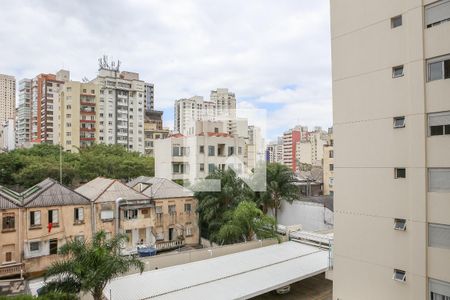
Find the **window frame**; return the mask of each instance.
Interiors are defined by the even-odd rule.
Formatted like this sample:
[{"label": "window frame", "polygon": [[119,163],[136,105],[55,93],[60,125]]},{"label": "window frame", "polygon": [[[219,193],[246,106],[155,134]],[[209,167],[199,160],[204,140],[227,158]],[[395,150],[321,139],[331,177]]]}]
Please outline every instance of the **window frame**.
[{"label": "window frame", "polygon": [[[401,14],[390,18],[391,25],[391,29],[398,28],[396,27],[401,27],[403,24],[403,19]],[[400,23],[396,23],[396,21],[398,21],[399,19]]]},{"label": "window frame", "polygon": [[[404,72],[404,65],[399,65],[392,67],[392,78],[399,78],[404,76],[405,75]],[[401,68],[401,74],[397,75],[396,74],[396,70],[400,70]]]},{"label": "window frame", "polygon": [[[406,120],[405,116],[395,116],[397,117],[393,117],[393,128],[396,129],[405,128],[406,126]],[[398,125],[397,122],[398,121],[403,121],[402,123]]]},{"label": "window frame", "polygon": [[[394,269],[393,275],[392,279],[399,282],[406,282],[406,271],[398,269]],[[402,277],[397,277],[400,276]]]},{"label": "window frame", "polygon": [[394,224],[393,226],[394,230],[401,231],[406,231],[407,225],[406,226],[407,221],[406,219],[396,218],[394,220]]},{"label": "window frame", "polygon": [[[406,179],[406,168],[398,167],[399,168],[394,168],[394,178],[397,179]],[[404,170],[404,176],[399,176],[399,171],[402,171],[400,170]]]}]

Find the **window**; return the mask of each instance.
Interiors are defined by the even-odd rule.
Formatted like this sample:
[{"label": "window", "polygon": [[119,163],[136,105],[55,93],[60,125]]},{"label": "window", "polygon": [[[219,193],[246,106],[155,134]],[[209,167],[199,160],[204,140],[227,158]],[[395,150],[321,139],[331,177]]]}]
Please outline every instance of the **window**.
[{"label": "window", "polygon": [[430,223],[428,225],[428,246],[431,247],[445,249],[450,249],[450,225],[447,225]]},{"label": "window", "polygon": [[391,19],[391,28],[395,28],[401,26],[402,24],[402,15],[397,16],[393,17]]},{"label": "window", "polygon": [[396,66],[392,68],[392,77],[395,78],[402,77],[404,75],[403,70],[404,72],[404,68],[403,65],[399,65],[401,66]]},{"label": "window", "polygon": [[330,171],[334,171],[334,164],[329,164],[329,169]]},{"label": "window", "polygon": [[450,0],[441,0],[436,2],[435,2],[426,6],[425,7],[425,24],[427,28],[429,28],[450,20]]},{"label": "window", "polygon": [[442,113],[433,113],[428,115],[429,136],[442,135],[450,135],[450,112],[444,112]]},{"label": "window", "polygon": [[427,61],[427,69],[428,75],[427,77],[428,81],[432,81],[437,80],[446,79],[450,78],[450,55],[446,55],[448,56],[439,57],[431,59]]},{"label": "window", "polygon": [[168,208],[169,214],[172,215],[176,214],[176,205],[169,205]]},{"label": "window", "polygon": [[429,281],[430,300],[450,300],[450,283],[430,278]]},{"label": "window", "polygon": [[203,154],[204,152],[204,146],[202,146],[204,145],[200,146],[199,151],[199,153]]},{"label": "window", "polygon": [[242,155],[242,147],[238,147],[238,155]]},{"label": "window", "polygon": [[36,226],[40,226],[41,224],[41,216],[40,211],[33,211],[31,212],[30,213],[30,226],[32,227]]},{"label": "window", "polygon": [[331,150],[329,152],[329,158],[333,158],[334,156],[334,152],[335,151]]},{"label": "window", "polygon": [[185,203],[184,206],[184,211],[188,213],[191,213],[192,209],[192,204],[190,203]]},{"label": "window", "polygon": [[406,229],[406,220],[404,219],[397,219],[397,217],[394,221],[394,229],[396,230],[405,231]]},{"label": "window", "polygon": [[214,156],[215,154],[215,146],[208,146],[208,156]]},{"label": "window", "polygon": [[230,156],[234,155],[234,147],[233,146],[229,146],[228,149],[228,156]]},{"label": "window", "polygon": [[76,223],[80,223],[84,222],[84,209],[82,208],[74,208],[74,222]]},{"label": "window", "polygon": [[394,117],[393,120],[393,127],[396,128],[404,128],[405,126],[405,117],[403,116],[399,116],[401,117]]},{"label": "window", "polygon": [[40,250],[40,242],[30,242],[29,244],[29,248],[30,252],[36,252]]},{"label": "window", "polygon": [[49,253],[50,255],[55,254],[57,254],[58,248],[58,240],[56,239],[50,239],[49,242]]},{"label": "window", "polygon": [[208,164],[208,173],[213,173],[215,170],[216,169],[215,164]]},{"label": "window", "polygon": [[58,214],[58,210],[49,210],[48,213],[48,223],[52,223],[54,225],[59,223]]},{"label": "window", "polygon": [[101,221],[102,220],[109,220],[113,219],[114,215],[112,210],[102,210],[100,214]]},{"label": "window", "polygon": [[186,237],[191,236],[192,236],[192,224],[190,223],[186,223],[185,226],[185,235]]},{"label": "window", "polygon": [[200,163],[200,172],[204,172],[205,167],[204,163]]},{"label": "window", "polygon": [[187,165],[186,165],[182,163],[173,163],[172,166],[174,175],[175,174],[185,174],[187,171]]},{"label": "window", "polygon": [[402,270],[396,269],[394,269],[393,279],[397,281],[404,282],[406,282],[406,272]]},{"label": "window", "polygon": [[404,168],[395,168],[395,177],[396,179],[401,178],[406,178],[406,169]]},{"label": "window", "polygon": [[6,252],[5,255],[5,262],[12,262],[12,252]]},{"label": "window", "polygon": [[15,230],[15,214],[13,213],[3,213],[2,218],[2,230],[5,231],[11,231]]},{"label": "window", "polygon": [[429,171],[429,192],[448,193],[450,193],[450,168],[430,168]]},{"label": "window", "polygon": [[137,219],[138,215],[138,210],[136,209],[127,209],[129,210],[124,210],[124,218],[128,220],[135,219]]}]

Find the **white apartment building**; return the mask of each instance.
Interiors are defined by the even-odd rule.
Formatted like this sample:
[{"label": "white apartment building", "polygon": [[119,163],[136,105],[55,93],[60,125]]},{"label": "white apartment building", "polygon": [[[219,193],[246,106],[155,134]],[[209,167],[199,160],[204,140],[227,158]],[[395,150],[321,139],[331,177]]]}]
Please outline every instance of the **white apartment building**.
[{"label": "white apartment building", "polygon": [[246,172],[245,167],[246,163],[245,156],[246,142],[244,138],[236,136],[232,136],[219,130],[225,126],[222,122],[204,121],[197,124],[195,134],[191,136],[185,136],[177,134],[168,138],[155,141],[155,176],[175,180],[181,180],[186,181],[192,184],[200,179],[204,179],[209,173],[214,172],[217,168],[223,170],[231,166],[238,172]]},{"label": "white apartment building", "polygon": [[375,1],[371,0],[331,0],[331,20],[335,157],[335,203],[333,299],[418,299],[450,299],[450,100],[450,11],[450,0]]},{"label": "white apartment building", "polygon": [[243,126],[239,124],[239,121],[236,116],[236,101],[235,94],[228,91],[228,89],[219,89],[211,91],[210,101],[205,101],[202,96],[195,96],[187,99],[183,98],[175,101],[174,114],[174,131],[186,135],[191,135],[196,131],[194,127],[197,121],[201,120],[205,121],[210,120],[221,120],[227,123],[227,127],[225,132],[232,134],[241,134],[248,129],[242,130]]},{"label": "white apartment building", "polygon": [[14,119],[11,118],[6,121],[2,124],[1,123],[0,134],[0,151],[11,151],[15,149],[15,140],[16,142],[15,133],[15,123]]},{"label": "white apartment building", "polygon": [[0,124],[4,124],[8,119],[14,118],[15,113],[16,87],[16,80],[14,76],[5,75],[0,73]]},{"label": "white apartment building", "polygon": [[98,142],[108,144],[119,144],[131,151],[137,151],[144,154],[144,123],[145,83],[139,79],[139,74],[125,71],[120,72],[118,68],[108,68],[105,66],[101,66],[97,78],[92,82],[99,85],[100,92],[98,104]]},{"label": "white apartment building", "polygon": [[31,79],[23,79],[19,81],[19,95],[17,111],[16,116],[16,126],[17,130],[16,135],[17,146],[20,147],[29,146],[31,139],[31,101],[32,95],[31,91],[32,81]]}]

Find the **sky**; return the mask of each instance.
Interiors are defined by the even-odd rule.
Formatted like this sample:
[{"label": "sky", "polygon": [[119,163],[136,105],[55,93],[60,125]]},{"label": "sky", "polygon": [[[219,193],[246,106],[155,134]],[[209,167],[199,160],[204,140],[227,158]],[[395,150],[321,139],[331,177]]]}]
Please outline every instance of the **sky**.
[{"label": "sky", "polygon": [[40,73],[54,73],[63,68],[71,71],[71,79],[76,80],[95,78],[98,70],[98,58],[104,55],[122,62],[121,70],[138,72],[143,81],[155,83],[155,108],[164,111],[165,126],[173,127],[173,100],[200,95],[208,99],[211,89],[226,88],[236,93],[238,108],[266,110],[267,121],[267,139],[274,139],[284,131],[296,125],[330,127],[332,123],[331,90],[331,63],[329,9],[329,0],[240,0],[72,0],[68,1],[52,0],[16,0],[2,2],[0,12],[0,73],[14,75],[16,79],[31,78]]}]

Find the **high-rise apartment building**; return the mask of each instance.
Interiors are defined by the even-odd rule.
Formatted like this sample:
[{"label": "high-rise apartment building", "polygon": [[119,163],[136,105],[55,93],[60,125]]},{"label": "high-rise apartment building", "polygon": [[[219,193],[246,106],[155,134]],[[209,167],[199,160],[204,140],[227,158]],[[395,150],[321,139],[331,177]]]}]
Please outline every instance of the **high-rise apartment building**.
[{"label": "high-rise apartment building", "polygon": [[41,74],[35,77],[32,82],[31,89],[31,142],[36,143],[42,143],[59,144],[60,130],[60,122],[59,124],[60,108],[59,93],[63,86],[65,81],[71,80],[69,71],[61,70],[54,74]]},{"label": "high-rise apartment building", "polygon": [[155,149],[154,150],[156,140],[167,138],[169,134],[169,130],[163,127],[163,123],[162,119],[163,111],[157,111],[153,110],[151,111],[146,111],[144,118],[144,145],[145,155],[153,157]]},{"label": "high-rise apartment building", "polygon": [[450,293],[450,82],[450,0],[377,1],[369,0],[331,0],[331,17],[335,154],[335,234],[333,282],[333,299],[450,299]]},{"label": "high-rise apartment building", "polygon": [[145,110],[146,112],[151,111],[155,110],[154,105],[154,84],[150,83],[145,83]]},{"label": "high-rise apartment building", "polygon": [[60,96],[61,103],[60,108],[60,141],[65,151],[76,152],[81,148],[93,145],[96,140],[98,141],[98,137],[100,133],[97,121],[100,114],[97,109],[99,97],[99,86],[93,83],[83,83],[75,81],[67,81],[61,91]]},{"label": "high-rise apartment building", "polygon": [[29,145],[31,138],[31,104],[32,94],[31,90],[32,86],[32,79],[23,79],[19,81],[19,93],[18,106],[16,110],[16,139],[18,147],[23,147]]},{"label": "high-rise apartment building", "polygon": [[296,152],[296,156],[297,162],[310,165],[317,166],[321,166],[324,155],[323,151],[323,147],[326,143],[327,137],[326,132],[322,131],[321,127],[317,127],[314,131],[303,134],[303,138],[297,143]]},{"label": "high-rise apartment building", "polygon": [[3,124],[10,119],[13,119],[15,114],[16,84],[16,80],[14,76],[0,74],[0,124]]},{"label": "high-rise apartment building", "polygon": [[112,144],[119,144],[131,151],[137,151],[144,154],[144,117],[145,95],[145,82],[139,79],[139,74],[125,71],[120,72],[118,68],[101,65],[99,71],[97,78],[92,81],[99,86],[98,117],[98,135],[99,143]]},{"label": "high-rise apartment building", "polygon": [[283,133],[282,140],[282,163],[292,169],[293,171],[297,171],[297,146],[299,142],[306,139],[308,135],[308,128],[303,126],[296,126],[296,127],[287,131]]},{"label": "high-rise apartment building", "polygon": [[329,128],[327,138],[327,143],[323,147],[323,167],[322,165],[323,171],[323,195],[334,195],[334,145],[333,132],[333,128]]},{"label": "high-rise apartment building", "polygon": [[243,128],[236,118],[236,101],[235,94],[227,90],[229,89],[217,89],[210,92],[210,101],[205,101],[202,96],[196,96],[189,98],[180,99],[175,101],[174,114],[174,131],[186,135],[192,135],[195,131],[194,127],[197,121],[207,121],[218,120],[226,122],[227,126],[225,132],[232,134],[241,134],[243,133],[238,131]]}]

